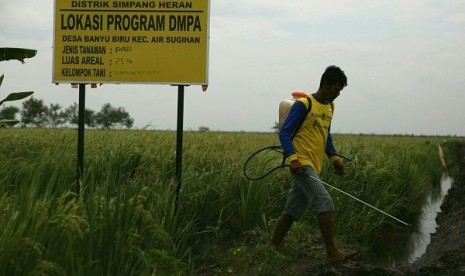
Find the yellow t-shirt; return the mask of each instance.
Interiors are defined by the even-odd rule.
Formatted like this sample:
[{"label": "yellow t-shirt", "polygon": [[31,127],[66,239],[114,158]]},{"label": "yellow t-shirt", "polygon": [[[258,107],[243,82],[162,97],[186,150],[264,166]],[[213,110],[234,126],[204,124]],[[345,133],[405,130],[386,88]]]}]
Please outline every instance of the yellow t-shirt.
[{"label": "yellow t-shirt", "polygon": [[[326,144],[333,114],[334,105],[330,103],[326,104],[318,102],[312,94],[309,97],[311,101],[311,109],[309,114],[307,115],[300,128],[293,140],[293,144],[296,154],[289,156],[289,161],[298,159],[301,164],[311,166],[318,175],[321,171],[323,166]],[[300,98],[299,101],[303,102],[308,110],[308,100],[305,98]]]}]

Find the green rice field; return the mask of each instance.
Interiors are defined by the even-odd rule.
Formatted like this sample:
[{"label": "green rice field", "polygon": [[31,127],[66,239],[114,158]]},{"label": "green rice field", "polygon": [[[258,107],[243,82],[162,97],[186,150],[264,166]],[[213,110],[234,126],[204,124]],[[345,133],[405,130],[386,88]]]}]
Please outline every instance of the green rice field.
[{"label": "green rice field", "polygon": [[[291,184],[291,178],[287,169],[279,169],[261,180],[249,181],[243,174],[244,163],[253,152],[267,146],[280,144],[275,133],[258,133],[184,132],[182,186],[175,211],[176,187],[175,174],[176,132],[162,131],[107,131],[87,130],[85,136],[84,174],[78,184],[76,180],[77,162],[77,131],[53,129],[0,129],[0,275],[160,275],[241,274],[245,267],[255,275],[268,275],[299,257],[294,252],[307,252],[308,257],[323,258],[323,246],[312,241],[319,238],[317,225],[310,211],[291,230],[287,238],[284,253],[275,252],[269,245],[275,222],[285,203],[286,194]],[[426,195],[439,181],[442,172],[438,156],[438,144],[443,143],[444,137],[380,136],[334,134],[333,139],[340,153],[353,159],[345,162],[347,174],[344,178],[334,175],[327,163],[321,175],[323,180],[409,223],[415,223]],[[352,199],[328,188],[336,204],[335,228],[339,244],[369,255],[383,233],[403,228],[397,222],[356,202]],[[277,152],[260,154],[250,162],[247,170],[250,175],[260,175],[280,164],[283,157]]]}]

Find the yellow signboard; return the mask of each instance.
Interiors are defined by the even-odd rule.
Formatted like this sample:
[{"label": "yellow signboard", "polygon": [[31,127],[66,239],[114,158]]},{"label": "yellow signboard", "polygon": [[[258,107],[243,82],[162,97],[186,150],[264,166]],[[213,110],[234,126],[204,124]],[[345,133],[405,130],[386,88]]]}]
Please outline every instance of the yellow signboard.
[{"label": "yellow signboard", "polygon": [[54,60],[53,75],[53,83],[153,83],[176,84],[208,84],[209,8],[209,0],[175,1],[107,0],[55,0]]}]

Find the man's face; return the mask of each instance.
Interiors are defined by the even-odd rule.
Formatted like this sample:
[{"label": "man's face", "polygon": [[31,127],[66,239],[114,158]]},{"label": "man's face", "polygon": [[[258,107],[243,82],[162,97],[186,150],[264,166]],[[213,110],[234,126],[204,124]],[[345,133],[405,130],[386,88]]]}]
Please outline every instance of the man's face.
[{"label": "man's face", "polygon": [[333,85],[329,85],[328,93],[328,97],[331,102],[333,101],[339,96],[340,92],[343,88],[344,87],[340,84],[331,84]]}]

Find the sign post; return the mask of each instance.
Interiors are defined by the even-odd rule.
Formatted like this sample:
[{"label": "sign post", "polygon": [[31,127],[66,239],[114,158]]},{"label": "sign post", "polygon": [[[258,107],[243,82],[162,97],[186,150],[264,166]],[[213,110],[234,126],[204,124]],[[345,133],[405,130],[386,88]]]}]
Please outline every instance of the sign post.
[{"label": "sign post", "polygon": [[78,132],[77,155],[77,177],[76,186],[77,184],[76,191],[78,195],[80,192],[80,183],[84,176],[84,137],[85,123],[84,119],[85,107],[85,84],[79,84],[79,91],[78,124]]},{"label": "sign post", "polygon": [[176,203],[181,187],[182,148],[184,87],[190,85],[208,85],[209,8],[210,0],[166,1],[101,0],[97,1],[77,0],[55,0],[54,27],[54,46],[52,83],[79,83],[78,171],[78,180],[83,176],[85,89],[85,84],[94,83],[120,83],[169,84],[178,86],[178,108],[176,174]]},{"label": "sign post", "polygon": [[177,129],[176,152],[176,165],[175,172],[176,190],[175,207],[175,211],[177,211],[178,207],[179,196],[182,184],[182,163],[183,141],[183,120],[184,114],[183,116],[184,106],[184,85],[178,85],[178,104],[177,109],[178,113],[177,118]]}]

